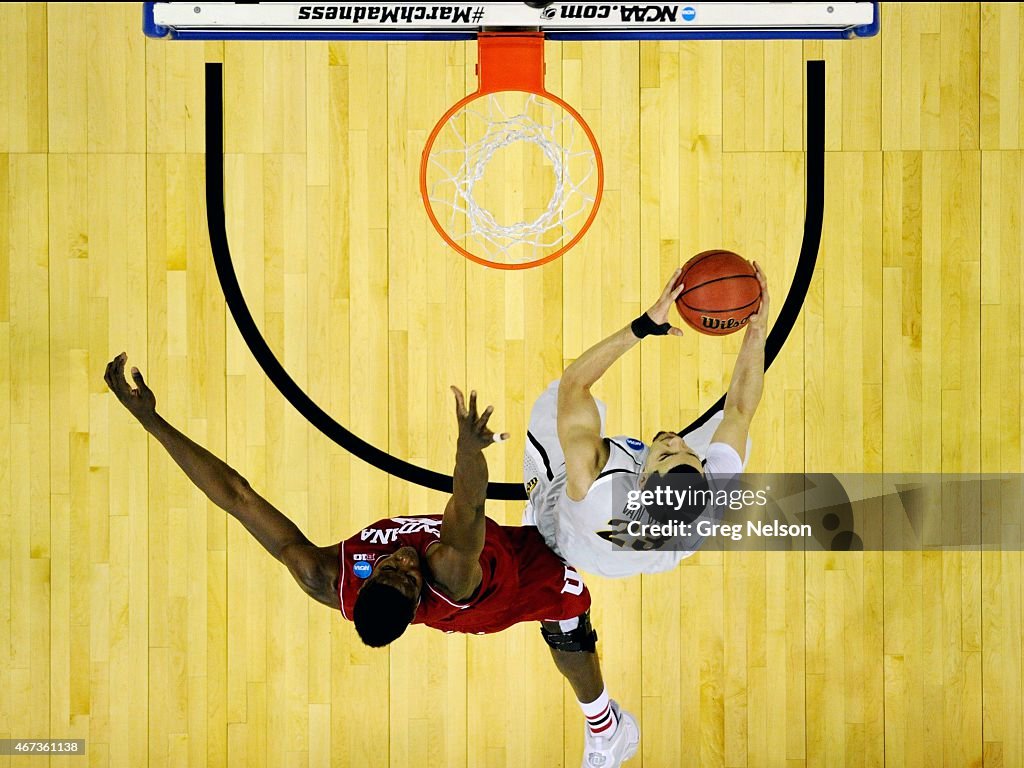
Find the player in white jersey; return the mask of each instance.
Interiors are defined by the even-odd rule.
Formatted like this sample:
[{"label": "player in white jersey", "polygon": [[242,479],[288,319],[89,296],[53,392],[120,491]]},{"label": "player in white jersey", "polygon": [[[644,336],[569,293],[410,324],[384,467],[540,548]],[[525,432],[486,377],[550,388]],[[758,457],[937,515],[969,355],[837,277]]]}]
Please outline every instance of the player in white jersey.
[{"label": "player in white jersey", "polygon": [[[673,287],[681,271],[675,271],[655,305],[631,324],[584,352],[536,401],[531,412],[524,462],[524,483],[530,499],[522,522],[537,525],[547,544],[566,561],[582,570],[612,578],[670,570],[699,546],[704,537],[693,535],[670,543],[629,533],[630,521],[653,522],[645,509],[627,506],[627,493],[652,487],[667,474],[692,473],[695,481],[716,492],[743,471],[750,452],[749,426],[762,395],[769,298],[764,272],[754,263],[762,294],[761,307],[748,321],[724,407],[699,428],[683,435],[673,431],[659,431],[648,445],[636,438],[604,436],[606,407],[592,396],[590,389],[617,359],[648,335],[684,335],[668,322],[669,309],[685,286]],[[717,511],[709,507],[698,514],[713,518]]]}]

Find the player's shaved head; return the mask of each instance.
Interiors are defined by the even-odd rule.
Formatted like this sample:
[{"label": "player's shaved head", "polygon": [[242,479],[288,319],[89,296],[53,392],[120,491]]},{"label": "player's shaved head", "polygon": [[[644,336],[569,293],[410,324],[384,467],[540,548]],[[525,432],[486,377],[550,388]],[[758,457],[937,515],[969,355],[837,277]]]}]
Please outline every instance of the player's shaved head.
[{"label": "player's shaved head", "polygon": [[375,581],[366,582],[358,594],[353,609],[353,619],[357,632],[364,643],[371,647],[382,647],[388,645],[402,635],[414,617],[416,603],[394,587]]}]

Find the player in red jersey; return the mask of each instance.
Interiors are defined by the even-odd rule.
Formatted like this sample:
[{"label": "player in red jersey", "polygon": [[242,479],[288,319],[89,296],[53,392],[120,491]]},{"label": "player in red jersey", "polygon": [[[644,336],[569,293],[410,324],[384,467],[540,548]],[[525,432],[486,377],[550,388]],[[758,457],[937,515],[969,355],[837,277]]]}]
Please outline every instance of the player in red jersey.
[{"label": "player in red jersey", "polygon": [[239,473],[181,433],[157,414],[155,397],[136,368],[131,368],[135,387],[128,386],[124,372],[125,352],[109,362],[104,378],[109,388],[209,499],[240,521],[269,553],[286,565],[306,594],[351,618],[366,645],[385,646],[401,635],[412,622],[451,632],[494,633],[522,621],[538,621],[557,667],[573,687],[587,720],[583,768],[613,768],[633,756],[640,737],[635,719],[607,696],[596,652],[597,636],[589,624],[590,595],[577,572],[548,550],[535,527],[502,527],[484,516],[488,472],[483,450],[497,439],[487,425],[492,407],[478,415],[474,391],[467,407],[461,392],[453,387],[459,430],[452,494],[443,516],[400,517],[376,522],[340,544],[315,547],[290,520],[257,493]]}]

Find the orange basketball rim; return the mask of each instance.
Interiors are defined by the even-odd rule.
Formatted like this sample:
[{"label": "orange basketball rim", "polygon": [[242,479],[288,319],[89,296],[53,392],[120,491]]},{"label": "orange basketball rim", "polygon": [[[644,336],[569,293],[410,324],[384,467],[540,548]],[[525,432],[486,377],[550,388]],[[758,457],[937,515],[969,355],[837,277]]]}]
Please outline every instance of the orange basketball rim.
[{"label": "orange basketball rim", "polygon": [[601,154],[592,129],[573,107],[544,88],[544,36],[542,32],[481,32],[478,37],[478,89],[452,106],[432,129],[423,150],[420,169],[420,190],[430,222],[449,246],[477,264],[505,270],[525,269],[551,262],[576,245],[593,223],[602,199],[604,172]]}]

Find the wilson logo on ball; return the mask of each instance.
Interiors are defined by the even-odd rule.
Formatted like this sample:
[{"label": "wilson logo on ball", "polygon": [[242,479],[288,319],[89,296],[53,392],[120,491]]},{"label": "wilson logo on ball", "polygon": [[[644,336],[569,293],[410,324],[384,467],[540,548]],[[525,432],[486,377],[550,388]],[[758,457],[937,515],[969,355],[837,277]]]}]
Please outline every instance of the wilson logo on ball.
[{"label": "wilson logo on ball", "polygon": [[722,330],[737,329],[743,326],[749,319],[749,317],[738,320],[729,317],[727,320],[705,316],[701,316],[701,323],[704,328],[715,330]]}]

